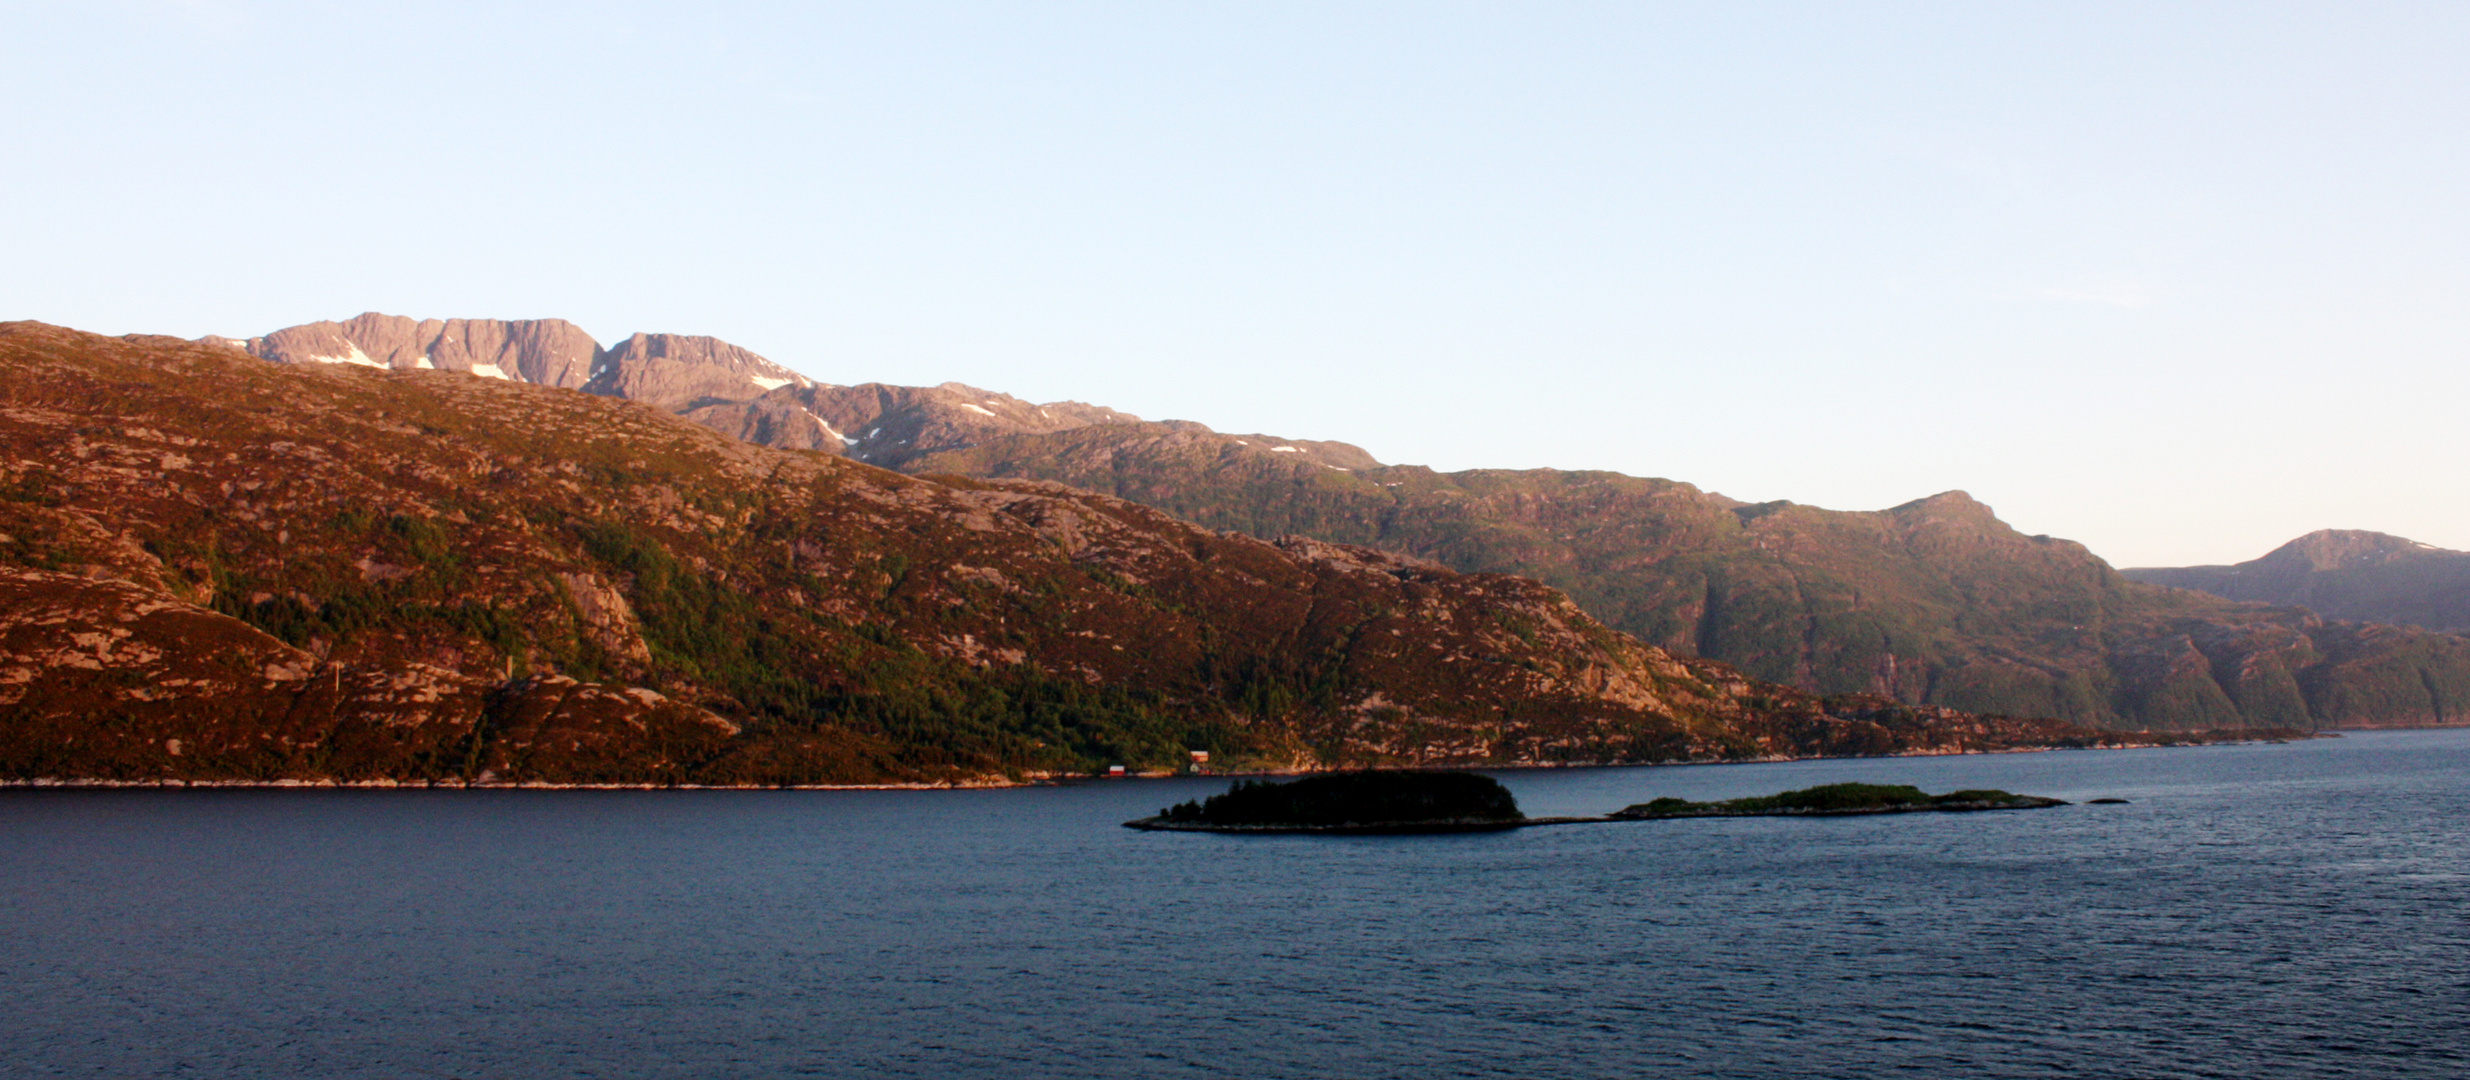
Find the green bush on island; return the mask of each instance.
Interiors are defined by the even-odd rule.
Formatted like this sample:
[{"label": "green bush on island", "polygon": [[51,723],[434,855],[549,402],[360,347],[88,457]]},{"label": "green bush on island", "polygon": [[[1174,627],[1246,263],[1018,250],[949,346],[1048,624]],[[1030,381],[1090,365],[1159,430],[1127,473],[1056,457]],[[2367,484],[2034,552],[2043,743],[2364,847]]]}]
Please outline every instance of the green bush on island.
[{"label": "green bush on island", "polygon": [[1162,810],[1158,817],[1175,824],[1243,826],[1333,826],[1403,824],[1452,821],[1518,821],[1524,818],[1512,794],[1492,778],[1469,772],[1407,771],[1382,770],[1314,775],[1288,782],[1238,781],[1226,792],[1198,802],[1188,801]]},{"label": "green bush on island", "polygon": [[2056,805],[2057,801],[1992,789],[1969,789],[1933,796],[1912,785],[1883,785],[1852,782],[1818,786],[1766,796],[1706,802],[1663,797],[1623,809],[1614,816],[1629,817],[1811,813],[1849,813],[1941,809],[1986,809]]}]

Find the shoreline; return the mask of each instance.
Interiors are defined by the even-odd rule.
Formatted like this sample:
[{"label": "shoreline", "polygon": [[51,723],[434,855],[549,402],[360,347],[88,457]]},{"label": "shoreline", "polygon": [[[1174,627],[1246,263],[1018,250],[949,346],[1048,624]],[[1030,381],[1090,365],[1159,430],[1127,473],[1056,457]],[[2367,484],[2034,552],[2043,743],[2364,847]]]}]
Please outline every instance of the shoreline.
[{"label": "shoreline", "polygon": [[[1148,771],[1115,776],[1083,774],[1029,774],[1023,778],[836,784],[759,785],[711,785],[647,783],[473,782],[458,780],[344,780],[324,779],[227,780],[64,778],[0,778],[0,790],[109,790],[154,789],[373,791],[965,791],[1079,785],[1126,780],[1227,779],[1306,776],[1360,768],[1364,766],[1303,770],[1232,770],[1203,773]],[[1813,761],[1855,761],[2007,754],[2124,751],[2268,744],[2343,737],[2342,731],[2446,730],[2465,726],[2260,732],[2251,737],[2124,745],[1951,750],[1931,749],[1889,754],[1791,756],[1650,762],[1535,762],[1504,764],[1422,764],[1395,766],[1402,769],[1443,769],[1482,772],[1545,770],[1761,765]]]}]

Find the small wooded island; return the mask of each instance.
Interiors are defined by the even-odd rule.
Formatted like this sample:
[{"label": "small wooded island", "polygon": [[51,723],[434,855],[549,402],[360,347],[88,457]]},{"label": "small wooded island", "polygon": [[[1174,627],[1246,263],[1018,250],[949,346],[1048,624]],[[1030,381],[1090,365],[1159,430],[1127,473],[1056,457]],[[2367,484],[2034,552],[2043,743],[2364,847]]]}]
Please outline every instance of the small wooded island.
[{"label": "small wooded island", "polygon": [[1237,832],[1414,833],[1493,831],[1542,822],[1524,817],[1510,791],[1490,777],[1470,772],[1369,770],[1309,776],[1288,782],[1237,781],[1226,793],[1166,808],[1155,816],[1125,823],[1127,827],[1148,830]]},{"label": "small wooded island", "polygon": [[1600,817],[1526,817],[1507,788],[1489,777],[1468,772],[1371,770],[1310,776],[1288,782],[1238,781],[1223,794],[1166,808],[1157,815],[1124,823],[1139,830],[1253,833],[1391,834],[1496,831],[1530,826],[1701,817],[1841,815],[2029,809],[2069,805],[2063,800],[1984,789],[1963,790],[1933,797],[1914,786],[1838,783],[1765,796],[1706,802],[1663,797]]}]

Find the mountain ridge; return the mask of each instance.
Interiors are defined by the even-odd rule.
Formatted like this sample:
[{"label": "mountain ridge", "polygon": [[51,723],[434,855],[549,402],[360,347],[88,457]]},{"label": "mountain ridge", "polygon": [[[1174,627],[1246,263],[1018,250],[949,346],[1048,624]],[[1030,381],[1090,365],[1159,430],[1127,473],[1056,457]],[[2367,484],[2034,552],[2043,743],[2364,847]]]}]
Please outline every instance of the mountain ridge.
[{"label": "mountain ridge", "polygon": [[1197,749],[1232,767],[1643,762],[2167,743],[2173,740],[1764,685],[1720,663],[1675,656],[1605,628],[1550,586],[1302,537],[1270,541],[1206,529],[1113,497],[1037,481],[911,477],[833,455],[753,446],[641,403],[452,372],[349,364],[268,365],[227,347],[0,323],[0,776],[118,781],[723,784],[964,783],[1090,772],[1109,762],[1172,769]]},{"label": "mountain ridge", "polygon": [[2121,573],[2140,582],[2193,590],[2235,600],[2307,607],[2333,617],[2419,627],[2446,632],[2470,631],[2470,554],[2374,531],[2325,529],[2300,536],[2251,561],[2230,565],[2130,568]]},{"label": "mountain ridge", "polygon": [[1444,474],[1418,466],[1388,466],[1350,444],[1219,433],[1192,421],[1152,421],[1078,402],[1041,406],[971,387],[807,384],[740,388],[741,400],[708,399],[673,411],[746,441],[830,452],[915,474],[1050,480],[1161,508],[1190,521],[1268,539],[1294,534],[1403,552],[1463,571],[1531,575],[1567,591],[1592,615],[1667,650],[1735,663],[1753,674],[1815,693],[1865,693],[1974,711],[2051,716],[2118,727],[2371,726],[2461,723],[2470,714],[2470,646],[2455,638],[2379,634],[2284,603],[2269,611],[2150,589],[2069,540],[2019,535],[1963,491],[1944,492],[1877,511],[1833,511],[1782,500],[1750,504],[1673,481],[1594,471],[1476,469]]},{"label": "mountain ridge", "polygon": [[2134,582],[2073,541],[2018,534],[1967,493],[1949,491],[1878,511],[1834,511],[1783,501],[1747,504],[1679,482],[1596,471],[1476,470],[1445,474],[1410,465],[1340,473],[1281,462],[1202,432],[1138,426],[1000,438],[916,460],[905,469],[1053,480],[1155,505],[1206,525],[1258,534],[1290,532],[1408,552],[1461,570],[1529,574],[1563,589],[1608,624],[1670,649],[1734,663],[1754,675],[1816,692],[1864,692],[1976,711],[2042,715],[2123,727],[2402,726],[2461,723],[2470,715],[2470,644],[2454,637],[2328,620],[2298,608],[2250,606]]},{"label": "mountain ridge", "polygon": [[793,449],[815,449],[891,466],[923,453],[962,446],[999,434],[1052,431],[1098,423],[1140,422],[1137,416],[1075,401],[1036,403],[950,381],[931,388],[870,383],[848,386],[820,382],[741,347],[707,336],[637,333],[605,348],[579,326],[561,319],[422,319],[368,312],[347,320],[305,323],[247,339],[210,335],[196,340],[284,364],[343,364],[395,370],[448,370],[646,402],[747,441]]},{"label": "mountain ridge", "polygon": [[446,370],[627,398],[674,409],[709,398],[734,399],[788,385],[813,385],[810,379],[740,347],[706,336],[636,333],[605,349],[577,325],[560,319],[414,319],[369,312],[348,320],[307,323],[244,339],[209,335],[200,342],[239,349],[259,358],[284,364],[344,364],[398,370]]}]

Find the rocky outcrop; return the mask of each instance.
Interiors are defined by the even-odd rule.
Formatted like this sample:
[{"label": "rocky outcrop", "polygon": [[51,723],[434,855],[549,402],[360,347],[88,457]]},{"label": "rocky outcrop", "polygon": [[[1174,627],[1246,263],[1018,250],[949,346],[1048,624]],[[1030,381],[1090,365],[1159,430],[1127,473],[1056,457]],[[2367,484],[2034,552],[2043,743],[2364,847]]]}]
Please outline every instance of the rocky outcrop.
[{"label": "rocky outcrop", "polygon": [[1139,422],[1137,417],[1072,401],[1038,404],[956,383],[933,387],[904,387],[881,384],[782,387],[746,402],[712,403],[680,411],[684,417],[745,441],[784,448],[820,450],[890,467],[928,453],[965,447],[1013,433],[1061,431],[1092,424]]},{"label": "rocky outcrop", "polygon": [[2196,590],[2230,599],[2306,608],[2328,617],[2422,627],[2453,632],[2470,631],[2470,552],[2453,551],[2383,533],[2354,530],[2322,530],[2298,538],[2257,559],[2235,565],[2125,569],[2121,573],[2139,582]]},{"label": "rocky outcrop", "polygon": [[407,370],[437,369],[567,388],[582,388],[593,376],[601,353],[595,341],[579,327],[563,320],[421,320],[368,312],[345,322],[318,322],[287,328],[257,339],[216,339],[264,359],[285,363],[342,363]]},{"label": "rocky outcrop", "polygon": [[[286,364],[344,364],[400,370],[447,370],[643,401],[745,441],[782,448],[818,450],[891,466],[931,453],[961,449],[1004,435],[1061,431],[1094,424],[1138,423],[1139,417],[1077,402],[1034,403],[953,382],[934,387],[824,385],[736,345],[710,337],[638,333],[605,350],[580,328],[562,320],[423,320],[369,313],[345,321],[303,324],[247,340],[212,336],[199,341]],[[1374,464],[1361,450],[1339,444],[1292,443],[1321,454]]]},{"label": "rocky outcrop", "polygon": [[[1152,479],[1172,485],[1171,476],[1188,475],[1216,482],[1240,477],[1239,484],[1265,491],[1313,487],[1322,474],[1383,469],[1383,465],[1362,448],[1342,442],[1292,439],[1258,434],[1225,434],[1193,421],[1141,422],[1126,416],[1107,425],[1073,425],[1049,432],[984,431],[962,444],[888,457],[881,463],[913,473],[948,472],[964,475],[1001,475],[1052,479],[1105,492],[1121,484],[1127,491],[1143,490]],[[1243,531],[1270,536],[1293,530],[1264,526]]]},{"label": "rocky outcrop", "polygon": [[369,312],[347,321],[302,324],[250,339],[210,337],[203,342],[237,348],[264,359],[290,364],[345,364],[400,370],[445,370],[639,400],[674,410],[715,402],[749,400],[784,386],[810,387],[813,381],[749,351],[714,338],[641,333],[605,350],[579,327],[563,320],[418,320]]},{"label": "rocky outcrop", "polygon": [[748,350],[710,337],[639,333],[598,355],[594,377],[582,387],[586,392],[639,401],[673,411],[716,402],[743,401],[783,387],[809,387],[812,381]]}]

